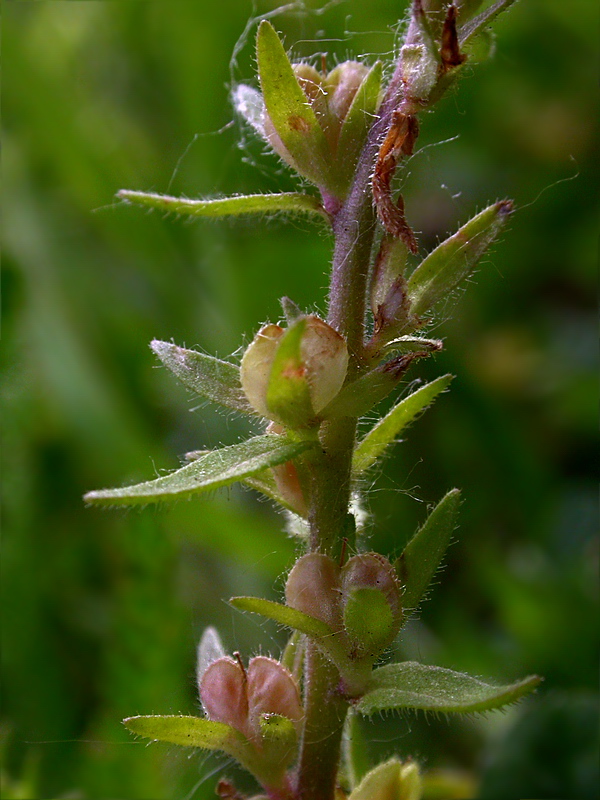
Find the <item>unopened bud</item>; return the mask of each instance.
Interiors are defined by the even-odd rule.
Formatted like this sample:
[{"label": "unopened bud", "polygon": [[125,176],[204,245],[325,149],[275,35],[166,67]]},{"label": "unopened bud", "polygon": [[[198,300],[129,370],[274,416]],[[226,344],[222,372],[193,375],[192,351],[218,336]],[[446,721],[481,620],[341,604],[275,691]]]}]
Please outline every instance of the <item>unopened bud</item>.
[{"label": "unopened bud", "polygon": [[241,365],[241,383],[248,399],[254,409],[264,416],[291,428],[303,427],[314,423],[318,414],[337,394],[344,383],[348,362],[348,352],[344,339],[332,328],[316,316],[306,316],[298,319],[286,330],[277,325],[266,325],[257,335],[244,354]]},{"label": "unopened bud", "polygon": [[209,719],[227,724],[244,734],[247,738],[251,738],[251,732],[248,727],[248,699],[244,672],[242,666],[236,661],[229,657],[222,657],[213,662],[205,671],[200,683],[200,697],[202,704]]},{"label": "unopened bud", "polygon": [[334,631],[339,631],[341,627],[341,620],[339,586],[339,579],[340,571],[338,566],[329,556],[318,553],[312,553],[304,556],[297,561],[289,575],[286,585],[286,601],[289,606],[324,622]]},{"label": "unopened bud", "polygon": [[341,597],[344,626],[349,639],[351,658],[375,657],[391,643],[400,628],[402,613],[400,602],[400,589],[394,568],[384,557],[374,553],[368,553],[355,556],[349,560],[342,570],[341,579]]},{"label": "unopened bud", "polygon": [[[291,720],[294,726],[301,720],[303,713],[298,686],[290,673],[278,661],[260,656],[251,659],[246,671],[241,662],[228,657],[221,658],[211,664],[205,672],[200,684],[200,698],[209,719],[227,724],[239,731],[249,740],[257,742],[262,738],[264,718],[273,715]],[[278,726],[280,731],[286,727],[284,722]]]},{"label": "unopened bud", "polygon": [[341,125],[345,119],[358,91],[369,71],[368,67],[357,61],[347,61],[340,64],[328,74],[324,82],[327,88],[330,109]]},{"label": "unopened bud", "polygon": [[422,796],[422,783],[418,766],[415,762],[409,761],[403,764],[398,758],[393,758],[388,761],[378,765],[365,775],[361,782],[351,793],[348,800],[419,800]]},{"label": "unopened bud", "polygon": [[294,679],[285,667],[276,660],[262,656],[257,656],[250,660],[247,673],[248,711],[250,723],[256,732],[260,727],[260,720],[270,715],[283,717],[297,723],[303,718],[303,711],[298,687]]}]

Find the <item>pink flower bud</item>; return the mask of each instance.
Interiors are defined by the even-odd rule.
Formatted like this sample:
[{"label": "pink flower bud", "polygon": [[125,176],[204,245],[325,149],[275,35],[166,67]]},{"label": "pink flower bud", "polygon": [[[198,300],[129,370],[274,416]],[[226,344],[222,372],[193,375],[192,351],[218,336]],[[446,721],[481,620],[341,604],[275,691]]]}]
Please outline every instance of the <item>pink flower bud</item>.
[{"label": "pink flower bud", "polygon": [[286,585],[286,601],[289,606],[318,619],[326,623],[335,631],[339,631],[341,627],[340,596],[339,591],[339,567],[330,557],[319,553],[312,553],[304,556],[297,561],[289,575]]},{"label": "pink flower bud", "polygon": [[250,732],[248,726],[248,700],[245,674],[241,664],[229,657],[223,657],[213,662],[205,671],[200,684],[200,698],[209,719],[230,725],[250,738]]},{"label": "pink flower bud", "polygon": [[390,562],[383,556],[377,553],[366,553],[356,555],[349,559],[342,569],[341,574],[342,605],[352,590],[363,588],[371,588],[380,591],[384,596],[394,615],[401,613],[400,596],[400,586],[396,571]]},{"label": "pink flower bud", "polygon": [[247,672],[248,711],[250,724],[256,733],[260,730],[259,723],[261,716],[272,714],[280,715],[297,723],[303,718],[303,710],[298,687],[290,672],[276,660],[262,656],[257,656],[250,660]]},{"label": "pink flower bud", "polygon": [[369,71],[368,67],[356,61],[347,61],[340,64],[328,74],[324,82],[327,89],[329,100],[329,106],[339,123],[340,128],[360,87]]},{"label": "pink flower bud", "polygon": [[298,687],[292,675],[278,662],[270,658],[260,656],[251,659],[247,671],[241,662],[228,657],[221,658],[211,664],[205,672],[200,685],[200,698],[209,719],[227,724],[239,731],[249,740],[259,744],[262,739],[260,721],[266,715],[279,715],[288,719],[297,725],[303,716],[303,711]]},{"label": "pink flower bud", "polygon": [[374,553],[359,554],[350,559],[342,570],[341,581],[341,598],[344,627],[348,638],[350,659],[354,660],[367,658],[374,659],[391,643],[399,630],[402,614],[400,603],[400,587],[394,568],[384,557]]}]

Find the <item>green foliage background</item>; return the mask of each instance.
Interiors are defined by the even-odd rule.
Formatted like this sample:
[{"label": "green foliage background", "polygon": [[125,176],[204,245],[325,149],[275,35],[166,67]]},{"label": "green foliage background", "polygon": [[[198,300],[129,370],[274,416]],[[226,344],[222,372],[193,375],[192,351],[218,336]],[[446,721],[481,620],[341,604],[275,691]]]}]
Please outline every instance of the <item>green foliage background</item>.
[{"label": "green foliage background", "polygon": [[[198,713],[193,677],[195,644],[205,624],[217,624],[229,648],[279,654],[283,634],[232,611],[224,602],[232,593],[278,597],[296,545],[281,532],[283,520],[249,491],[235,490],[204,500],[128,513],[85,509],[80,496],[89,489],[142,480],[176,466],[185,450],[231,444],[247,433],[244,422],[197,403],[164,371],[158,370],[146,344],[154,336],[226,356],[248,341],[262,321],[278,319],[281,294],[313,309],[324,310],[330,245],[327,233],[305,221],[263,220],[241,223],[190,223],[122,206],[112,200],[119,187],[196,195],[295,188],[296,183],[233,117],[226,86],[233,80],[253,80],[252,28],[230,71],[229,60],[253,10],[247,1],[4,1],[3,10],[4,335],[3,360],[4,458],[2,798],[190,799],[210,797],[222,760],[132,740],[118,720],[133,713]],[[594,163],[597,113],[597,8],[586,0],[523,0],[498,24],[496,57],[475,69],[423,124],[421,152],[411,161],[405,191],[409,219],[428,248],[489,201],[509,195],[521,207],[505,237],[435,333],[446,338],[446,352],[418,368],[421,377],[455,372],[454,386],[415,427],[372,482],[372,548],[396,554],[425,515],[426,506],[456,484],[465,491],[461,528],[439,585],[399,645],[400,654],[506,682],[533,671],[547,679],[537,696],[503,715],[464,720],[387,718],[365,726],[374,756],[414,754],[428,767],[447,767],[482,775],[481,798],[591,798],[597,795],[597,557],[595,488],[595,339],[592,326],[598,197]],[[334,59],[393,50],[393,25],[405,6],[391,0],[331,4],[323,14],[308,0],[306,12],[285,14],[275,21],[298,56],[325,50]]]}]

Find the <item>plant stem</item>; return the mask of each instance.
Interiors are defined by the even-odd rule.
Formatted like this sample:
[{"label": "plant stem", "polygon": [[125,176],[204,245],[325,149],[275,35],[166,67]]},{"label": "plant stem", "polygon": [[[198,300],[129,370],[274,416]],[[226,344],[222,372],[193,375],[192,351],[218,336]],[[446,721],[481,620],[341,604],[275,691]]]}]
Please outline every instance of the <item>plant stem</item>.
[{"label": "plant stem", "polygon": [[309,643],[307,647],[305,670],[306,677],[305,720],[302,736],[300,756],[297,772],[296,795],[299,800],[333,800],[335,793],[337,773],[340,757],[343,728],[348,707],[348,703],[338,691],[339,675],[333,664],[323,655],[315,644]]},{"label": "plant stem", "polygon": [[[381,142],[389,126],[392,112],[398,103],[401,83],[398,69],[392,79],[378,117],[372,128],[360,158],[353,184],[345,203],[334,215],[333,224],[335,239],[330,287],[328,321],[346,340],[350,356],[348,376],[351,380],[365,370],[365,320],[369,272],[376,225],[371,186],[371,177]],[[334,800],[343,728],[349,704],[339,692],[340,677],[337,669],[318,649],[316,645],[308,643],[305,670],[305,716],[296,777],[296,789],[298,800]],[[351,462],[355,441],[357,420],[352,417],[323,424],[320,435],[323,452],[311,467],[309,514],[310,530],[310,550],[335,554],[345,530],[351,491]]]}]

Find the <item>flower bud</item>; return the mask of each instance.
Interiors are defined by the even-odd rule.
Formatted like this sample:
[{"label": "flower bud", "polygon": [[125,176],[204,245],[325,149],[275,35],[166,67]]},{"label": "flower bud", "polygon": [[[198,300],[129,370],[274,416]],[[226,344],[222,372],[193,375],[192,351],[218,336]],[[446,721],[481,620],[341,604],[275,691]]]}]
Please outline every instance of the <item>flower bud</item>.
[{"label": "flower bud", "polygon": [[342,200],[346,195],[361,151],[379,106],[381,90],[381,64],[371,68],[354,61],[343,62],[328,74],[321,74],[311,65],[304,63],[291,64],[282,42],[271,25],[265,19],[259,27],[257,38],[257,58],[261,92],[246,86],[235,87],[234,99],[237,110],[269,144],[283,160],[333,199]]},{"label": "flower bud", "polygon": [[227,724],[244,734],[247,738],[251,738],[251,733],[248,727],[248,699],[244,672],[240,664],[232,658],[226,656],[216,660],[206,669],[200,683],[200,698],[206,713],[209,719]]},{"label": "flower bud", "polygon": [[398,758],[393,758],[388,761],[378,765],[365,775],[358,786],[351,793],[348,800],[420,800],[422,796],[422,782],[418,766],[415,762],[409,761],[402,763]]},{"label": "flower bud", "polygon": [[340,64],[326,76],[324,83],[326,87],[330,109],[338,121],[340,128],[346,117],[360,87],[369,72],[369,68],[360,62],[352,61],[347,61]]},{"label": "flower bud", "polygon": [[342,570],[341,577],[341,599],[344,627],[349,640],[351,659],[358,659],[366,657],[375,658],[392,642],[400,627],[402,612],[400,601],[400,589],[394,568],[384,557],[374,553],[368,553],[355,556],[349,560]]},{"label": "flower bud", "polygon": [[241,662],[228,657],[221,658],[211,664],[205,672],[200,684],[200,697],[209,719],[230,725],[250,740],[260,744],[262,738],[264,718],[272,715],[290,720],[297,726],[303,714],[298,686],[290,673],[278,662],[270,658],[260,656],[250,659],[247,671]]},{"label": "flower bud", "polygon": [[252,407],[262,415],[291,428],[304,427],[315,423],[317,415],[337,394],[344,383],[348,362],[348,352],[344,339],[332,328],[316,316],[306,316],[300,318],[285,330],[279,326],[270,324],[262,328],[246,351],[242,359],[240,375],[242,386]]},{"label": "flower bud", "polygon": [[330,557],[320,553],[312,553],[304,556],[296,562],[288,577],[285,590],[287,604],[291,607],[303,612],[324,622],[334,631],[339,631],[341,627],[341,616],[339,604],[339,567]]}]

